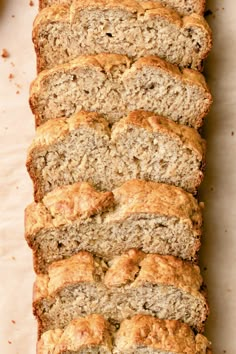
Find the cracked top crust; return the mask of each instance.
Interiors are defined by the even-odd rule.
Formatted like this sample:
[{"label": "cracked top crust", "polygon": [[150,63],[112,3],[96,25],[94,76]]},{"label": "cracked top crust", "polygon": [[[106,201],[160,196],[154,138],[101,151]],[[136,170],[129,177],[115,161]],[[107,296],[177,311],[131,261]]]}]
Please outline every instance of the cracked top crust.
[{"label": "cracked top crust", "polygon": [[42,335],[41,339],[38,343],[37,348],[37,354],[46,354],[50,353],[59,354],[63,352],[63,350],[68,350],[75,351],[89,347],[97,347],[95,346],[103,347],[103,346],[110,350],[112,346],[108,322],[100,315],[95,314],[84,317],[86,318],[79,318],[72,320],[68,326],[63,330],[58,329],[54,330],[50,330]]},{"label": "cracked top crust", "polygon": [[[203,119],[208,112],[212,103],[212,97],[203,75],[195,70],[186,68],[181,70],[175,65],[169,63],[155,56],[151,56],[143,57],[133,62],[125,55],[102,53],[95,55],[88,55],[80,56],[66,64],[57,65],[51,69],[43,70],[31,84],[30,95],[30,104],[33,114],[35,114],[36,126],[40,125],[46,120],[54,118],[60,118],[59,116],[55,117],[44,117],[45,112],[41,112],[38,104],[45,89],[52,79],[58,75],[70,75],[69,73],[75,70],[76,72],[82,70],[82,71],[93,70],[97,75],[100,73],[105,74],[107,80],[113,80],[120,83],[128,81],[137,76],[139,71],[153,69],[157,70],[156,74],[164,73],[168,75],[169,80],[178,80],[178,83],[187,87],[193,87],[197,89],[202,96],[201,100],[204,108],[199,110],[199,113],[195,114],[194,123],[189,123],[186,121],[185,125],[190,125],[197,129],[202,125]],[[124,100],[125,104],[128,104],[125,100]]]},{"label": "cracked top crust", "polygon": [[29,238],[44,228],[53,228],[74,222],[78,222],[82,219],[88,218],[93,215],[100,214],[108,209],[112,209],[105,214],[105,223],[114,222],[118,220],[123,220],[138,214],[155,214],[168,216],[178,218],[190,225],[193,229],[200,230],[202,223],[201,209],[194,197],[180,188],[169,185],[153,182],[148,182],[140,180],[131,180],[111,192],[97,192],[89,183],[83,182],[67,186],[59,187],[49,193],[43,198],[42,202],[30,204],[26,209],[25,214],[25,224],[26,238]]},{"label": "cracked top crust", "polygon": [[[179,1],[181,2],[174,0],[157,0],[157,3],[159,3],[163,6],[174,9],[176,11],[182,16],[191,14],[192,13],[196,13],[200,15],[204,15],[205,5],[206,0],[200,0],[186,1]],[[73,2],[73,0],[39,0],[39,9],[41,10],[46,7],[56,5],[63,5],[70,6]],[[141,1],[142,3],[145,1]]]},{"label": "cracked top crust", "polygon": [[96,131],[96,133],[110,137],[111,142],[115,141],[120,132],[126,129],[131,125],[151,133],[162,132],[180,140],[196,152],[200,158],[205,156],[206,144],[205,140],[201,138],[200,134],[195,129],[182,125],[176,123],[171,120],[154,114],[154,113],[138,110],[130,113],[124,118],[123,118],[110,129],[108,124],[105,118],[95,112],[89,112],[83,111],[76,113],[69,118],[59,118],[55,120],[49,120],[37,128],[35,137],[28,151],[27,165],[31,163],[33,153],[41,148],[45,149],[49,146],[64,140],[67,135],[83,126],[87,126]]},{"label": "cracked top crust", "polygon": [[162,59],[156,56],[148,56],[140,58],[136,61],[132,62],[127,56],[119,54],[101,53],[102,54],[90,55],[82,55],[72,60],[68,63],[62,64],[57,65],[51,69],[43,70],[31,84],[31,95],[36,94],[40,91],[41,87],[41,83],[51,75],[61,70],[61,71],[65,72],[70,69],[78,67],[95,67],[99,71],[104,71],[108,74],[117,66],[124,66],[124,71],[127,76],[129,71],[133,71],[141,69],[143,67],[151,67],[160,68],[164,71],[174,76],[184,82],[199,86],[211,96],[210,92],[205,79],[203,75],[199,72],[193,69],[189,69],[187,68],[181,69],[177,66],[173,64],[169,63]]},{"label": "cracked top crust", "polygon": [[[177,353],[195,354],[200,353],[202,354],[207,352],[207,347],[209,347],[209,343],[206,338],[200,335],[195,337],[192,331],[188,326],[177,321],[169,320],[159,320],[153,317],[149,316],[137,315],[130,319],[123,321],[117,334],[116,340],[116,344],[122,352],[124,352],[133,346],[140,346],[149,347],[153,349],[163,349],[167,351],[173,351]],[[199,348],[203,348],[201,350],[199,353]]]},{"label": "cracked top crust", "polygon": [[[177,12],[172,9],[165,7],[163,3],[151,1],[122,0],[118,2],[114,0],[75,0],[69,5],[53,5],[42,10],[35,19],[33,30],[33,40],[37,55],[38,67],[38,71],[51,67],[58,63],[64,63],[78,55],[87,53],[92,54],[104,51],[114,53],[127,54],[131,57],[137,57],[143,46],[146,50],[146,54],[153,54],[158,55],[171,62],[184,67],[190,67],[202,70],[202,60],[206,58],[212,47],[212,32],[206,20],[198,14],[194,13],[181,17]],[[91,18],[96,18],[97,12],[104,13],[110,10],[113,12],[113,17],[110,13],[109,21],[112,27],[114,20],[114,16],[121,16],[120,12],[124,13],[127,18],[127,25],[130,26],[130,16],[143,30],[143,34],[146,31],[144,27],[149,23],[154,21],[154,29],[158,35],[157,25],[162,22],[165,22],[165,26],[169,28],[169,31],[176,31],[180,36],[189,32],[198,33],[198,41],[199,47],[196,48],[191,42],[185,45],[182,41],[179,47],[175,47],[186,51],[185,56],[182,53],[182,59],[174,59],[170,57],[167,50],[165,55],[154,45],[156,52],[150,45],[144,34],[143,38],[143,42],[132,52],[125,50],[116,45],[107,49],[98,49],[93,46],[86,48],[86,31],[84,32],[82,26],[79,30],[76,26],[83,21],[83,15],[87,16],[87,12],[91,12]],[[83,50],[71,50],[69,57],[65,56],[62,60],[60,54],[54,62],[50,54],[53,50],[53,42],[51,42],[51,49],[45,51],[43,42],[48,41],[47,28],[50,28],[48,34],[53,33],[56,27],[62,25],[66,28],[61,32],[66,32],[69,37],[76,38],[76,29],[82,34],[80,35],[85,37]],[[63,35],[55,34],[56,38],[62,43]],[[157,34],[156,38],[157,44],[160,38]],[[82,46],[78,42],[78,36],[77,39],[78,47]],[[189,49],[189,54],[186,50],[186,45]],[[92,25],[90,31],[94,30]],[[159,27],[160,31],[161,36],[162,29]],[[45,34],[45,39],[43,40]]]},{"label": "cracked top crust", "polygon": [[64,350],[76,351],[88,348],[98,347],[97,346],[106,348],[107,353],[129,353],[141,347],[174,352],[178,354],[212,354],[211,349],[211,343],[202,335],[198,334],[195,336],[192,330],[186,324],[173,320],[160,320],[151,316],[145,315],[137,315],[129,319],[122,322],[117,332],[100,314],[95,315],[91,315],[73,320],[63,330],[57,329],[48,331],[43,334],[37,346],[37,354],[43,354],[51,352],[57,354],[61,354]]},{"label": "cracked top crust", "polygon": [[80,283],[100,283],[104,285],[109,289],[126,286],[133,287],[138,287],[148,285],[146,284],[172,286],[178,288],[203,300],[205,298],[201,292],[202,280],[199,267],[190,262],[184,261],[172,256],[163,256],[155,254],[146,254],[138,250],[132,249],[120,256],[116,257],[107,265],[100,260],[95,258],[91,253],[83,251],[67,259],[58,261],[53,263],[49,266],[47,275],[38,275],[34,287],[34,303],[44,298],[52,297],[64,287]]}]

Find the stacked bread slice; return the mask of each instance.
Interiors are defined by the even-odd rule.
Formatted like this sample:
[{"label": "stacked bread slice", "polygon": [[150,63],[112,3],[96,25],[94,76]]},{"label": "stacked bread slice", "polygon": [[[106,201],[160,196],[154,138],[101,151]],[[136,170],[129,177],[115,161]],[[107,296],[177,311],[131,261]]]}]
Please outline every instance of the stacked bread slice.
[{"label": "stacked bread slice", "polygon": [[35,117],[36,135],[28,151],[26,166],[34,185],[34,202],[27,207],[25,213],[25,238],[33,253],[36,280],[34,285],[33,308],[38,324],[37,354],[106,354],[148,353],[171,354],[211,354],[211,344],[202,333],[209,311],[204,283],[197,265],[202,233],[202,205],[195,197],[204,175],[206,143],[197,130],[201,127],[213,100],[201,71],[204,58],[208,55],[212,45],[211,31],[203,16],[204,0],[169,0],[149,1],[127,0],[39,0],[40,11],[34,22],[33,37],[37,59],[38,75],[30,88],[30,106]]},{"label": "stacked bread slice", "polygon": [[[156,55],[182,67],[201,68],[202,61],[208,53],[211,47],[211,32],[209,26],[202,16],[194,14],[181,18],[175,11],[166,8],[158,2],[151,2],[132,0],[122,0],[118,1],[110,0],[73,0],[71,6],[59,5],[41,11],[34,24],[33,38],[38,59],[38,71],[52,67],[57,63],[66,63],[80,55],[88,54],[107,53],[125,54],[134,59],[149,55]],[[50,29],[53,22],[53,31]]]}]

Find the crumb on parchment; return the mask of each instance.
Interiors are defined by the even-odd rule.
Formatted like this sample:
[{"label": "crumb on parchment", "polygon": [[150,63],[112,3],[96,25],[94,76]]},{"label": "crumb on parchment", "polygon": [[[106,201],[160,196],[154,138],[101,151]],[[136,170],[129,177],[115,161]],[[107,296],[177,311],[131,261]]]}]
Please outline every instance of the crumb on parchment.
[{"label": "crumb on parchment", "polygon": [[2,58],[8,58],[10,55],[7,49],[3,48],[2,51],[2,55],[1,53]]},{"label": "crumb on parchment", "polygon": [[207,17],[213,14],[212,10],[209,9],[205,11],[204,16]]}]

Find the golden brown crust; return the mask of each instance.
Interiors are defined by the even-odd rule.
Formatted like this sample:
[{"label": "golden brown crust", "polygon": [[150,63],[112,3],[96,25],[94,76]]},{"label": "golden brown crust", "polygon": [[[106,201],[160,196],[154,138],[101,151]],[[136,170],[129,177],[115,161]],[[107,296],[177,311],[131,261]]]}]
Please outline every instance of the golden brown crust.
[{"label": "golden brown crust", "polygon": [[158,132],[162,132],[181,140],[187,146],[191,149],[193,149],[203,161],[205,160],[206,146],[206,142],[195,129],[182,125],[178,124],[167,118],[157,115],[153,114],[152,112],[148,112],[140,110],[135,110],[137,111],[130,112],[127,117],[123,118],[116,124],[112,130],[112,140],[114,140],[118,132],[121,131],[130,125],[136,126],[144,129],[153,133]]},{"label": "golden brown crust", "polygon": [[46,195],[40,203],[32,203],[26,208],[25,215],[25,235],[28,243],[31,245],[31,240],[36,233],[43,229],[55,228],[67,224],[78,221],[82,218],[86,218],[92,215],[101,213],[110,207],[115,206],[115,210],[109,212],[107,218],[110,222],[118,220],[124,220],[137,214],[155,214],[178,218],[189,225],[194,231],[196,235],[201,234],[202,217],[200,207],[194,197],[180,188],[155,182],[149,182],[138,180],[132,180],[125,183],[120,187],[111,192],[98,192],[88,183],[82,182],[67,186],[59,187]]},{"label": "golden brown crust", "polygon": [[64,332],[62,329],[57,329],[53,330],[50,330],[44,333],[41,337],[37,344],[37,354],[54,354],[56,346]]},{"label": "golden brown crust", "polygon": [[206,337],[201,334],[197,334],[196,337],[196,347],[197,353],[202,354],[212,354],[211,345],[211,344],[207,339]]},{"label": "golden brown crust", "polygon": [[100,115],[95,112],[89,112],[81,111],[76,113],[69,118],[59,118],[55,120],[49,120],[37,128],[35,136],[28,151],[28,158],[35,149],[40,149],[40,147],[47,147],[58,142],[62,140],[71,132],[78,129],[82,126],[88,126],[93,128],[98,132],[102,134],[110,135],[110,130],[107,121]]},{"label": "golden brown crust", "polygon": [[31,203],[25,210],[25,228],[26,238],[28,239],[27,235],[32,235],[44,228],[58,227],[67,223],[71,223],[75,220],[87,218],[93,215],[98,214],[110,207],[114,205],[114,197],[112,192],[97,192],[89,183],[83,182],[79,182],[72,185],[59,187],[46,195],[43,199],[41,203]]},{"label": "golden brown crust", "polygon": [[47,275],[37,275],[34,287],[34,305],[43,298],[53,297],[63,288],[81,283],[99,283],[111,290],[118,287],[124,287],[127,285],[133,288],[145,286],[148,284],[154,285],[173,286],[206,302],[204,297],[201,293],[202,279],[199,267],[190,262],[184,261],[172,256],[163,256],[155,254],[146,254],[138,250],[132,250],[128,251],[122,255],[114,258],[106,270],[102,264],[95,260],[91,253],[83,251],[67,259],[54,262],[49,266]]},{"label": "golden brown crust", "polygon": [[171,285],[181,289],[189,293],[199,296],[199,291],[202,284],[202,279],[199,267],[189,262],[184,261],[172,256],[163,256],[155,254],[146,254],[140,251],[133,249],[114,259],[111,264],[105,275],[104,282],[107,287],[117,287],[124,286],[131,283],[133,287],[145,286],[145,284],[150,283],[154,285],[160,284],[167,285]]},{"label": "golden brown crust", "polygon": [[[110,140],[110,147],[112,148],[114,143],[119,142],[120,136],[123,132],[127,134],[127,140],[129,137],[129,126],[140,129],[140,133],[144,129],[150,134],[160,133],[167,135],[175,140],[179,141],[187,148],[193,151],[201,162],[200,170],[203,172],[205,164],[206,142],[195,129],[182,125],[176,123],[169,119],[155,115],[152,112],[138,111],[131,112],[127,117],[123,118],[110,129],[106,120],[101,116],[93,112],[86,112],[82,111],[73,115],[69,118],[61,118],[49,120],[37,128],[35,136],[28,150],[26,166],[34,186],[34,193],[35,201],[40,201],[43,197],[43,193],[40,187],[38,173],[35,166],[34,161],[41,153],[44,154],[50,147],[63,141],[74,131],[87,127],[102,137],[107,136]],[[203,174],[202,173],[190,192],[194,192],[202,180]]]},{"label": "golden brown crust", "polygon": [[59,261],[54,262],[48,266],[48,275],[37,275],[37,277],[34,286],[34,302],[38,302],[41,298],[45,298],[49,296],[53,296],[56,292],[65,287],[71,285],[81,283],[91,283],[95,282],[95,270],[96,270],[93,256],[89,252],[82,251],[77,254],[67,259]]},{"label": "golden brown crust", "polygon": [[[74,1],[72,0],[52,0],[51,3],[47,0],[39,0],[39,10],[41,10],[46,7],[49,6],[57,5],[62,4],[69,6]],[[196,7],[197,11],[192,9],[191,12],[194,13],[194,12],[200,15],[203,15],[205,10],[206,0],[194,0],[197,2]],[[167,6],[170,8],[176,6],[178,5],[174,3],[172,4],[165,0],[163,0],[163,6]],[[184,8],[179,8],[179,12],[184,14]]]},{"label": "golden brown crust", "polygon": [[97,9],[101,10],[101,8],[105,10],[118,8],[131,13],[138,17],[142,15],[145,18],[150,17],[150,19],[155,18],[161,18],[166,20],[171,24],[179,28],[188,29],[200,28],[206,41],[204,45],[205,49],[202,53],[202,55],[197,66],[198,69],[201,69],[201,62],[208,54],[212,47],[212,33],[210,28],[204,17],[197,14],[192,14],[181,18],[177,12],[169,8],[158,2],[129,0],[123,0],[118,2],[115,0],[73,0],[71,6],[67,5],[55,5],[46,8],[41,11],[36,18],[33,29],[33,41],[35,45],[35,49],[37,54],[38,68],[38,72],[46,68],[47,63],[45,61],[40,55],[40,49],[38,37],[40,31],[40,27],[48,24],[61,22],[68,23],[68,29],[69,31],[69,26],[79,20],[81,11],[86,10]]},{"label": "golden brown crust", "polygon": [[104,347],[110,352],[112,345],[111,339],[111,335],[109,331],[109,326],[106,320],[100,315],[93,314],[85,317],[86,318],[78,318],[71,321],[67,327],[63,330],[51,330],[44,333],[38,343],[37,348],[37,354],[50,354],[48,353],[59,354],[68,351],[74,352],[85,348],[90,349],[94,347]]},{"label": "golden brown crust", "polygon": [[87,347],[90,351],[93,346],[104,347],[111,353],[120,353],[133,352],[140,347],[156,350],[161,350],[174,352],[178,354],[211,354],[210,350],[211,344],[204,336],[200,335],[195,336],[191,329],[186,325],[174,320],[159,320],[151,316],[139,315],[135,316],[128,320],[122,322],[118,331],[115,331],[109,323],[100,315],[91,315],[84,318],[78,318],[74,320],[63,330],[51,330],[44,333],[38,343],[37,348],[37,354],[50,354],[48,353],[61,354],[62,350],[72,351],[76,352]]},{"label": "golden brown crust", "polygon": [[126,181],[121,187],[117,188],[113,191],[115,198],[115,202],[119,206],[111,213],[110,220],[116,220],[121,217],[124,219],[137,213],[146,214],[146,213],[153,214],[159,214],[179,218],[190,224],[197,229],[201,228],[202,220],[200,209],[196,200],[192,195],[184,191],[180,188],[160,183],[148,182],[141,180]]},{"label": "golden brown crust", "polygon": [[210,92],[205,79],[203,75],[199,72],[193,69],[189,69],[187,68],[181,69],[177,66],[167,62],[160,58],[156,56],[147,56],[139,59],[135,62],[133,63],[133,67],[137,69],[141,69],[144,66],[151,67],[160,68],[166,72],[176,77],[176,78],[180,78],[182,81],[187,82],[191,84],[197,85],[209,93],[211,97]]},{"label": "golden brown crust", "polygon": [[137,315],[130,319],[123,321],[117,333],[115,342],[121,351],[121,352],[125,352],[132,348],[141,347],[148,347],[156,350],[160,349],[178,353],[197,354],[196,340],[194,334],[188,326],[177,321],[171,320],[160,320],[150,316]]},{"label": "golden brown crust", "polygon": [[155,56],[149,56],[139,59],[131,65],[131,62],[127,56],[122,55],[102,53],[102,54],[86,56],[80,56],[77,58],[66,64],[60,64],[51,69],[42,71],[32,83],[30,90],[30,104],[33,114],[35,114],[36,126],[38,126],[43,123],[40,115],[37,109],[37,101],[45,81],[59,72],[65,73],[75,68],[85,68],[83,67],[93,68],[99,71],[105,71],[108,75],[114,67],[121,65],[125,66],[125,76],[146,67],[152,67],[161,69],[171,76],[175,77],[183,83],[199,87],[204,93],[209,103],[204,112],[196,119],[196,128],[201,127],[203,119],[209,110],[212,102],[212,97],[203,75],[195,70],[189,69],[185,69],[181,72],[177,66],[169,63]]},{"label": "golden brown crust", "polygon": [[26,167],[32,180],[34,187],[34,197],[35,201],[40,201],[43,197],[39,187],[33,162],[35,154],[38,156],[39,153],[44,151],[50,146],[64,140],[70,133],[85,126],[89,127],[95,130],[97,134],[105,135],[110,136],[111,132],[108,125],[107,121],[95,112],[86,112],[82,111],[75,114],[68,119],[64,118],[59,118],[55,120],[49,120],[37,128],[35,136],[28,150],[26,163]]},{"label": "golden brown crust", "polygon": [[[160,16],[164,17],[170,21],[174,23],[180,27],[185,27],[186,23],[185,18],[189,18],[189,22],[191,20],[192,25],[200,26],[205,31],[211,34],[211,31],[207,23],[202,15],[203,13],[204,5],[199,13],[193,13],[189,15],[181,17],[175,10],[165,6],[165,5],[160,2],[150,1],[124,0],[118,2],[115,0],[73,0],[69,2],[65,2],[61,4],[57,3],[53,4],[49,7],[43,9],[39,13],[34,23],[34,27],[35,29],[40,22],[54,22],[62,20],[63,21],[73,22],[79,11],[86,9],[105,9],[118,8],[123,9],[130,12],[140,14],[144,14],[146,10],[151,16]],[[192,15],[194,17],[191,19]]]},{"label": "golden brown crust", "polygon": [[139,110],[129,113],[127,117],[123,118],[110,129],[106,120],[100,115],[94,112],[87,112],[83,111],[76,113],[69,118],[59,118],[55,120],[49,120],[37,128],[35,136],[28,151],[26,164],[30,173],[33,152],[39,151],[41,148],[45,149],[50,146],[61,141],[70,133],[78,129],[82,126],[88,126],[95,130],[96,132],[110,136],[111,134],[111,140],[115,140],[117,134],[130,125],[142,128],[152,133],[158,132],[162,132],[179,139],[185,144],[196,152],[200,158],[205,157],[206,144],[205,140],[201,138],[200,134],[195,129],[182,125],[178,124],[167,118],[156,115],[150,112]]},{"label": "golden brown crust", "polygon": [[46,208],[43,203],[38,203],[32,202],[25,210],[25,233],[27,241],[27,242],[31,243],[31,236],[32,236],[44,228],[49,228],[53,226],[53,222],[51,214],[50,214]]},{"label": "golden brown crust", "polygon": [[[38,34],[38,30],[43,22],[45,25],[45,23],[49,23],[53,20],[55,22],[68,23],[69,25],[70,21],[70,18],[69,5],[63,4],[65,5],[61,4],[60,5],[47,7],[46,8],[42,7],[42,11],[40,11],[33,22],[32,39],[36,47],[35,39],[36,39]],[[44,58],[43,57],[39,55],[39,51],[38,51],[35,46],[36,54],[37,68],[37,72],[46,65]]]},{"label": "golden brown crust", "polygon": [[112,206],[114,201],[112,192],[98,192],[89,184],[85,182],[80,182],[82,183],[77,183],[70,186],[63,186],[54,190],[52,193],[48,193],[43,199],[43,203],[52,217],[54,226],[58,226],[69,222],[69,223],[79,218],[87,218],[100,212],[107,209],[108,207]]},{"label": "golden brown crust", "polygon": [[86,67],[90,68],[94,68],[100,72],[104,71],[109,74],[112,70],[112,69],[118,65],[124,65],[128,69],[131,65],[131,61],[126,56],[115,54],[103,54],[92,55],[88,55],[80,56],[66,64],[61,64],[54,67],[54,68],[42,71],[30,85],[30,94],[29,103],[32,111],[35,116],[35,123],[36,127],[42,124],[43,122],[40,115],[37,111],[36,106],[37,98],[42,88],[44,81],[49,79],[51,75],[52,76],[59,71],[64,73],[78,67],[82,69]]}]

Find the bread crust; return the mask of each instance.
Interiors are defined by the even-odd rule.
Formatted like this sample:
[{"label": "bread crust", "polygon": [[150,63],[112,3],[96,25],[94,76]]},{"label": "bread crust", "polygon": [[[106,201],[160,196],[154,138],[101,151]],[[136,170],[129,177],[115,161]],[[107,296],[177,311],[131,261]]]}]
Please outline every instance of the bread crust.
[{"label": "bread crust", "polygon": [[198,334],[195,336],[191,329],[186,325],[174,320],[159,320],[151,316],[137,315],[128,320],[122,322],[118,331],[114,329],[110,323],[106,321],[101,315],[91,315],[84,318],[78,318],[74,320],[63,330],[58,329],[45,332],[42,336],[37,345],[37,354],[48,354],[50,349],[50,353],[61,354],[63,349],[69,351],[79,351],[87,348],[91,350],[93,346],[107,347],[107,353],[112,353],[117,354],[133,352],[140,347],[148,348],[151,350],[159,350],[170,351],[179,354],[185,353],[188,354],[211,354],[211,343],[203,336]]},{"label": "bread crust", "polygon": [[[32,203],[26,210],[25,216],[26,226],[26,235],[32,235],[44,228],[58,227],[67,223],[71,223],[76,220],[88,218],[93,215],[101,213],[112,207],[114,204],[114,196],[112,192],[97,192],[89,183],[79,182],[69,186],[63,186],[56,189],[52,192],[47,194],[43,199],[41,203]],[[26,236],[28,240],[28,236]]]},{"label": "bread crust", "polygon": [[43,192],[39,184],[39,177],[33,160],[42,153],[42,154],[55,144],[62,142],[72,133],[80,128],[87,127],[91,129],[102,137],[105,136],[109,139],[109,152],[111,155],[114,144],[119,143],[119,135],[123,132],[127,132],[127,139],[129,138],[128,131],[130,127],[139,128],[141,133],[144,128],[148,134],[162,133],[167,135],[177,141],[179,141],[187,148],[193,151],[198,157],[201,163],[199,171],[199,177],[193,189],[187,191],[195,193],[203,178],[203,173],[205,165],[206,143],[201,137],[195,129],[182,125],[176,123],[163,117],[154,115],[150,112],[138,111],[131,112],[128,116],[122,119],[110,129],[106,120],[101,116],[93,112],[86,112],[82,111],[73,115],[69,118],[59,118],[55,120],[50,120],[38,127],[36,134],[28,150],[26,166],[34,186],[34,191],[35,201],[40,201],[43,197]]},{"label": "bread crust", "polygon": [[45,229],[57,228],[66,224],[79,221],[93,215],[100,214],[110,208],[114,208],[108,212],[108,216],[110,222],[114,222],[118,220],[124,220],[137,213],[172,216],[180,219],[191,227],[197,235],[201,234],[202,219],[201,210],[196,200],[192,195],[177,187],[153,182],[147,182],[140,180],[132,180],[125,183],[120,187],[111,192],[98,192],[88,183],[84,182],[78,183],[68,186],[58,187],[54,191],[50,192],[43,198],[42,202],[30,204],[25,211],[25,236],[29,246],[33,248],[33,238],[40,230]]},{"label": "bread crust", "polygon": [[66,259],[54,262],[48,267],[48,274],[43,274],[37,275],[34,288],[34,303],[46,297],[54,297],[64,287],[80,283],[94,283],[101,282],[109,289],[116,288],[127,285],[134,287],[144,286],[148,283],[155,285],[161,284],[164,285],[170,285],[183,290],[197,297],[202,298],[201,289],[203,282],[200,272],[200,268],[191,262],[185,261],[173,256],[166,256],[155,254],[146,254],[140,250],[132,249],[119,256],[109,262],[108,268],[104,267],[103,263],[98,261],[90,252],[83,251]]},{"label": "bread crust", "polygon": [[[177,321],[170,320],[162,321],[150,316],[137,315],[129,320],[125,320],[122,322],[116,338],[116,344],[121,347],[121,352],[125,352],[130,348],[135,345],[138,347],[143,346],[152,348],[153,350],[164,349],[167,351],[173,351],[177,353],[197,354],[197,342],[203,341],[203,338],[196,338],[188,326]],[[140,330],[141,327],[144,330]]]},{"label": "bread crust", "polygon": [[139,59],[135,62],[132,63],[127,56],[122,55],[101,53],[103,54],[87,56],[81,56],[71,61],[70,63],[58,65],[51,69],[42,71],[32,83],[30,89],[30,99],[29,101],[32,112],[35,116],[35,122],[37,127],[43,123],[43,119],[37,107],[37,102],[43,88],[45,82],[49,80],[56,74],[60,72],[64,74],[74,69],[91,68],[100,72],[104,72],[109,76],[113,68],[120,65],[124,66],[125,68],[122,78],[134,75],[141,69],[150,67],[155,68],[175,78],[185,85],[197,86],[204,94],[206,102],[208,102],[203,111],[197,116],[196,115],[194,128],[199,128],[203,123],[203,119],[209,111],[212,103],[212,97],[203,75],[195,70],[189,69],[183,69],[182,71],[176,66],[154,56],[150,56]]},{"label": "bread crust", "polygon": [[111,220],[117,220],[122,214],[122,218],[126,218],[138,212],[143,213],[148,213],[152,214],[159,213],[167,216],[171,216],[179,218],[190,223],[193,227],[197,229],[201,228],[202,220],[200,209],[194,197],[180,188],[159,183],[151,182],[146,182],[142,180],[133,180],[125,182],[121,187],[116,188],[113,192],[116,202],[121,208],[114,209],[112,213]]},{"label": "bread crust", "polygon": [[109,325],[107,321],[100,315],[96,314],[92,314],[83,318],[78,318],[71,321],[67,327],[63,330],[58,329],[49,331],[44,333],[41,338],[37,345],[37,354],[46,354],[50,353],[59,354],[64,353],[65,350],[72,352],[89,348],[92,350],[95,347],[105,347],[107,351],[111,353],[112,344],[111,339],[111,334],[109,330]]},{"label": "bread crust", "polygon": [[198,155],[200,157],[205,155],[206,146],[206,142],[195,129],[182,125],[176,123],[167,118],[148,112],[140,110],[130,112],[130,113],[111,128],[110,128],[105,118],[95,112],[89,112],[83,111],[76,113],[69,118],[59,118],[55,120],[49,120],[37,128],[35,136],[28,150],[27,159],[27,166],[29,167],[32,160],[32,156],[34,152],[42,148],[46,148],[62,140],[71,132],[78,129],[82,126],[88,126],[100,133],[109,136],[111,139],[128,126],[131,125],[139,127],[151,132],[157,132],[161,131],[181,140],[194,150]]},{"label": "bread crust", "polygon": [[[41,10],[46,7],[49,6],[63,4],[68,6],[71,5],[71,4],[73,0],[53,0],[52,3],[53,4],[49,4],[48,0],[39,0],[39,10]],[[194,12],[200,14],[198,15],[203,15],[205,10],[206,2],[206,0],[196,0],[198,3],[198,12],[191,10],[192,14]],[[165,0],[161,3],[165,6],[168,6],[170,9],[173,5],[167,1]],[[182,11],[178,11],[183,15],[187,15],[188,14],[184,12],[184,9],[180,10]]]},{"label": "bread crust", "polygon": [[204,324],[209,313],[208,305],[204,293],[201,289],[203,283],[199,267],[190,262],[184,261],[172,256],[163,256],[155,254],[146,254],[138,250],[133,249],[110,261],[108,267],[100,260],[98,260],[90,253],[83,251],[65,260],[57,261],[51,264],[48,269],[48,274],[38,275],[34,284],[33,303],[34,312],[38,320],[40,335],[42,332],[42,325],[37,308],[40,307],[40,303],[46,300],[53,302],[56,297],[60,295],[60,291],[68,287],[78,286],[81,284],[94,285],[98,287],[102,287],[110,294],[116,294],[118,288],[126,289],[133,288],[162,286],[173,287],[191,295],[197,299],[204,305],[204,313],[200,313],[202,321],[197,324],[197,330],[203,332],[204,328]]},{"label": "bread crust", "polygon": [[[71,6],[67,5],[54,5],[50,7],[47,7],[38,14],[34,22],[33,31],[33,36],[32,36],[37,56],[37,68],[39,72],[45,69],[50,68],[45,59],[41,56],[40,41],[39,37],[41,29],[48,25],[56,23],[68,23],[68,31],[76,21],[80,21],[80,13],[84,10],[99,10],[120,9],[129,13],[136,17],[136,21],[138,21],[141,15],[144,19],[149,18],[149,21],[161,19],[166,20],[171,25],[177,27],[178,30],[185,30],[201,29],[206,42],[204,43],[205,51],[203,51],[197,62],[192,62],[191,68],[201,70],[202,66],[202,61],[206,58],[212,47],[212,32],[207,22],[202,15],[192,14],[181,18],[179,14],[173,10],[166,7],[162,4],[158,2],[153,2],[147,1],[142,2],[135,0],[123,0],[118,2],[114,0],[73,0]],[[183,66],[179,61],[178,65]]]},{"label": "bread crust", "polygon": [[206,146],[206,142],[195,129],[182,125],[178,124],[167,118],[157,115],[153,114],[152,112],[148,112],[140,110],[135,111],[131,112],[124,118],[119,121],[113,128],[111,134],[112,138],[115,138],[117,133],[118,133],[128,126],[133,125],[144,129],[151,132],[157,132],[161,131],[167,133],[176,138],[180,138],[184,142],[190,147],[200,156],[205,156]]}]

